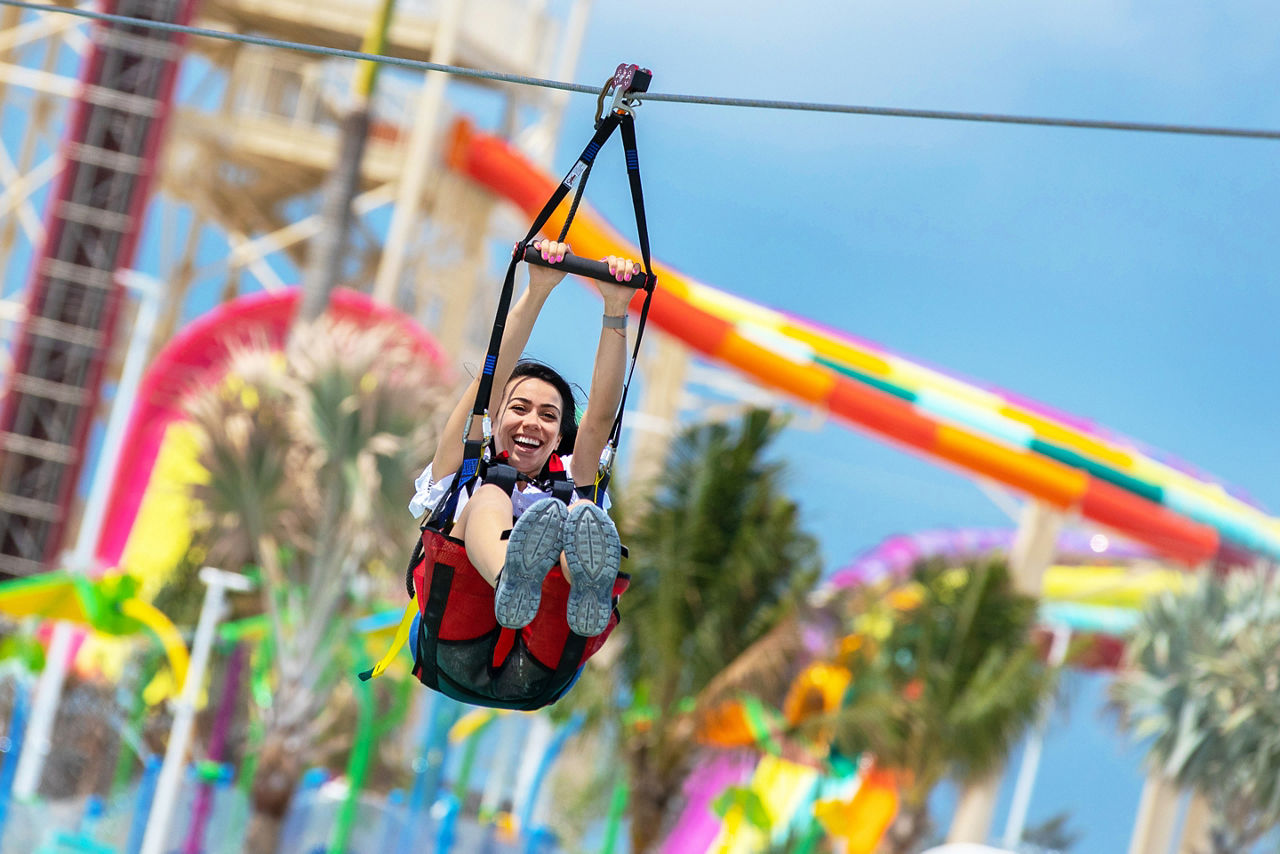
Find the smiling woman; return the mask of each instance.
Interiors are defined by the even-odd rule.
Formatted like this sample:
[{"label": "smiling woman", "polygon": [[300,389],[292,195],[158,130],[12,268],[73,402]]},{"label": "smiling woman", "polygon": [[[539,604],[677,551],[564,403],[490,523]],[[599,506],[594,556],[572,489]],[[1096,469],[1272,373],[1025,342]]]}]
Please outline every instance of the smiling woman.
[{"label": "smiling woman", "polygon": [[[622,396],[627,353],[626,312],[635,289],[625,284],[637,273],[632,260],[610,256],[604,261],[614,281],[596,280],[605,307],[587,406],[579,425],[572,386],[547,364],[517,360],[550,293],[563,278],[568,245],[552,240],[532,244],[547,266],[530,265],[529,287],[509,311],[492,371],[492,390],[480,424],[472,416],[472,403],[481,393],[480,376],[472,381],[449,416],[432,461],[417,479],[410,511],[426,520],[421,545],[410,562],[410,591],[422,611],[409,631],[415,635],[415,673],[425,684],[464,701],[505,708],[535,708],[557,700],[572,685],[584,661],[600,648],[619,619],[615,604],[628,581],[618,573],[623,548],[608,513],[602,462]],[[477,477],[457,479],[466,466],[464,443],[484,443],[486,462]],[[381,672],[385,659],[369,675]]]},{"label": "smiling woman", "polygon": [[[634,94],[645,91],[651,73],[634,65],[621,64],[609,84],[615,99],[596,123],[595,134],[514,249],[501,290],[484,364],[450,413],[431,463],[417,480],[411,512],[426,519],[405,578],[411,599],[388,653],[360,678],[379,676],[413,634],[414,674],[427,686],[465,703],[530,711],[554,703],[573,686],[588,658],[600,649],[620,618],[615,604],[629,581],[618,571],[624,550],[605,508],[605,491],[621,428],[628,370],[627,311],[639,291],[643,292],[633,369],[656,281],[651,264],[633,122]],[[604,303],[594,361],[586,409],[575,427],[576,407],[570,387],[559,374],[542,364],[518,361],[547,299],[568,271],[592,280]],[[597,262],[574,257],[565,241],[596,156],[613,131],[620,128],[643,265],[612,254]],[[518,263],[528,263],[528,287],[512,305]],[[551,219],[572,189],[574,196],[566,214],[552,226]],[[561,228],[556,240],[535,239],[547,226]]]},{"label": "smiling woman", "polygon": [[[464,543],[471,564],[497,592],[496,617],[507,628],[523,628],[538,610],[541,582],[551,566],[527,566],[530,561],[541,564],[541,552],[562,543],[569,558],[565,567],[571,587],[592,600],[567,615],[572,629],[587,637],[601,634],[609,619],[608,591],[618,566],[595,565],[618,550],[616,533],[603,510],[603,492],[596,487],[600,463],[620,401],[626,361],[626,310],[635,290],[622,284],[595,282],[606,304],[588,404],[580,427],[575,421],[576,410],[570,385],[553,369],[535,362],[516,362],[551,291],[565,276],[556,266],[570,252],[567,244],[544,240],[534,246],[551,266],[530,266],[529,288],[510,310],[493,376],[493,391],[487,411],[498,414],[496,429],[488,437],[486,424],[466,426],[480,378],[469,386],[450,415],[432,461],[416,484],[418,491],[411,509],[419,515],[428,508],[452,522],[450,534]],[[463,448],[455,439],[465,432],[467,440],[489,441],[493,459],[510,469],[507,484],[500,472],[460,494],[453,508],[440,507],[463,461]],[[555,482],[593,486],[570,502],[540,503],[553,498]],[[591,538],[582,544],[563,539],[554,522],[564,513],[564,503],[572,503],[573,524],[559,526],[566,534],[580,532]],[[634,262],[611,256],[606,261],[618,283],[632,279]],[[505,538],[504,533],[534,507],[540,508]],[[571,566],[572,554],[593,555],[580,567]],[[549,563],[554,563],[562,549],[556,547]]]}]

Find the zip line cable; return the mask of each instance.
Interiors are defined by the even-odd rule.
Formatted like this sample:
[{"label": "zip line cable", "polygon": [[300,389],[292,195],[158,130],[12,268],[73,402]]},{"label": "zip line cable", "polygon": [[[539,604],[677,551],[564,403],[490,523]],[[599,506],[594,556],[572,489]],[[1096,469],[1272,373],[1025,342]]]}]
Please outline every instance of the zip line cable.
[{"label": "zip line cable", "polygon": [[[646,92],[637,99],[647,101],[794,111],[1038,126],[1267,140],[1280,140],[1280,130],[1274,130],[1176,124],[1043,117],[1007,114],[882,107],[812,102]],[[588,94],[598,97],[602,87],[363,52],[133,17],[78,8],[14,0],[0,0],[0,5],[40,12],[60,13],[94,20],[179,33],[225,41],[377,63],[420,71],[435,71],[462,77]]]}]

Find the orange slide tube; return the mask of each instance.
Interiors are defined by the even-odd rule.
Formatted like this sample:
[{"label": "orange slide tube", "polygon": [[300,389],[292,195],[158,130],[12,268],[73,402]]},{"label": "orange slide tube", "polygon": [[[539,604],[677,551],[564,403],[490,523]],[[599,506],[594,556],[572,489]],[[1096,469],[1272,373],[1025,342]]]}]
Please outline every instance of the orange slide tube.
[{"label": "orange slide tube", "polygon": [[[905,400],[842,375],[814,362],[799,361],[747,336],[736,323],[695,304],[695,285],[677,272],[653,264],[659,281],[650,306],[649,320],[703,356],[738,369],[764,385],[826,410],[883,438],[959,468],[971,475],[992,479],[1063,510],[1074,511],[1192,566],[1213,558],[1219,549],[1218,531],[1098,480],[1085,471],[925,415]],[[539,212],[556,187],[556,181],[538,170],[501,139],[475,131],[467,120],[458,120],[452,129],[446,159],[451,167],[516,205],[531,216]],[[577,254],[586,257],[636,253],[634,246],[583,204],[567,237]],[[827,344],[809,329],[793,339],[800,348]],[[563,227],[565,204],[550,217],[545,232],[555,234]],[[639,307],[639,292],[632,309]]]}]

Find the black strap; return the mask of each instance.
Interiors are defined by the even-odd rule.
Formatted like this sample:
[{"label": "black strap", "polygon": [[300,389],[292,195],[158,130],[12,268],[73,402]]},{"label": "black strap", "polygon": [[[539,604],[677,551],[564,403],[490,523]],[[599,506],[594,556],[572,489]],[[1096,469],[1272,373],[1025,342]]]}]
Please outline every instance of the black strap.
[{"label": "black strap", "polygon": [[644,269],[644,297],[632,353],[618,408],[608,442],[610,451],[608,455],[609,467],[590,487],[586,487],[585,497],[598,504],[602,504],[602,493],[608,481],[611,467],[620,441],[623,421],[629,389],[635,370],[657,278],[652,269],[651,254],[644,205],[633,116],[629,113],[614,114],[620,125],[637,231],[637,237]]},{"label": "black strap", "polygon": [[509,496],[512,494],[521,476],[518,470],[508,464],[491,463],[487,468],[484,478],[485,482],[495,484]]},{"label": "black strap", "polygon": [[547,689],[536,699],[543,705],[550,704],[558,698],[579,668],[587,639],[571,630],[564,644],[552,678],[547,683]]},{"label": "black strap", "polygon": [[423,559],[425,549],[422,537],[423,531],[420,529],[420,534],[416,542],[407,567],[406,574],[406,586],[408,594],[411,599],[416,596],[416,591],[414,585],[414,570],[418,562]]},{"label": "black strap", "polygon": [[451,589],[454,572],[454,567],[437,561],[432,572],[432,579],[419,625],[418,650],[418,661],[420,669],[420,680],[430,688],[439,690],[438,677],[437,650],[440,628]]},{"label": "black strap", "polygon": [[[506,273],[496,309],[491,335],[464,441],[463,461],[446,499],[433,517],[434,526],[450,525],[456,507],[458,495],[479,476],[484,450],[484,440],[469,437],[474,418],[485,416],[490,398],[497,361],[514,290],[516,268],[524,256],[525,249],[534,239],[570,190],[577,185],[580,196],[598,152],[619,124],[620,115],[612,113],[600,122],[592,138],[534,220],[527,234],[516,246]],[[567,219],[565,226],[566,233],[570,223]],[[647,269],[647,236],[645,252]]]},{"label": "black strap", "polygon": [[623,115],[620,125],[640,249],[646,278],[644,287],[645,296],[640,315],[632,356],[610,440],[610,445],[615,451],[620,440],[623,419],[629,387],[634,373],[652,299],[656,284],[656,277],[652,271],[651,256],[638,159],[638,155],[633,116],[628,113]]}]

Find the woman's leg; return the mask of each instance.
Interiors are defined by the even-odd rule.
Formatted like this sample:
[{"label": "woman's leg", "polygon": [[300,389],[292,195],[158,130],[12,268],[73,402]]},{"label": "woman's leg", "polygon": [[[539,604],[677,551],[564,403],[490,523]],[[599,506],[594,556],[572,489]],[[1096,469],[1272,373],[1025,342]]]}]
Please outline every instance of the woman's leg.
[{"label": "woman's leg", "polygon": [[472,564],[491,586],[496,586],[499,573],[506,560],[507,542],[502,539],[502,534],[511,527],[513,514],[511,497],[495,484],[481,484],[468,501],[453,528],[452,535],[465,543],[467,555]]}]

